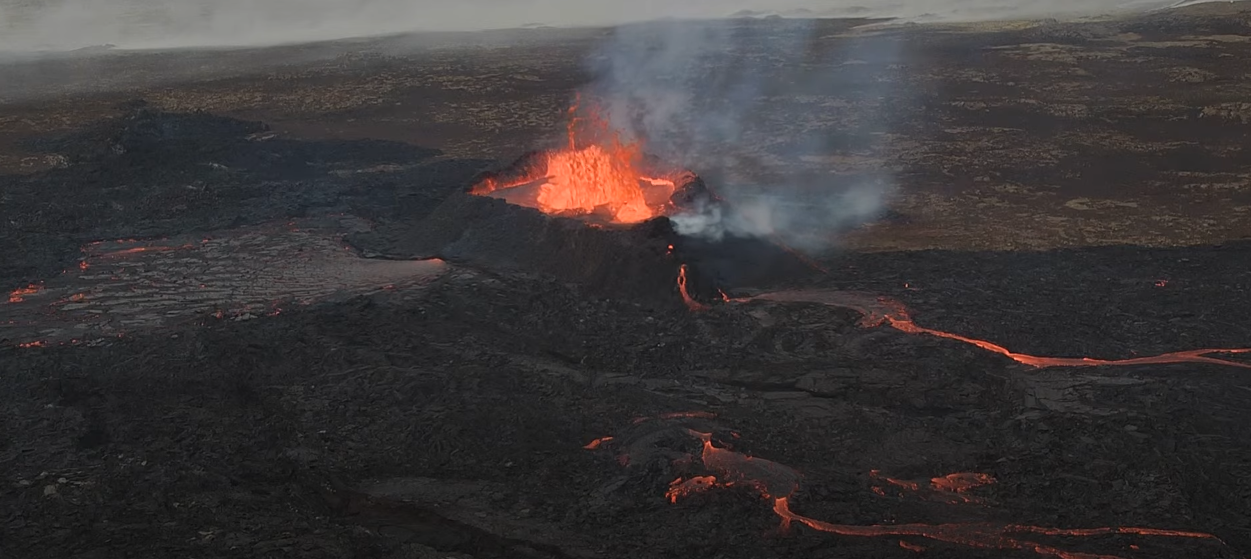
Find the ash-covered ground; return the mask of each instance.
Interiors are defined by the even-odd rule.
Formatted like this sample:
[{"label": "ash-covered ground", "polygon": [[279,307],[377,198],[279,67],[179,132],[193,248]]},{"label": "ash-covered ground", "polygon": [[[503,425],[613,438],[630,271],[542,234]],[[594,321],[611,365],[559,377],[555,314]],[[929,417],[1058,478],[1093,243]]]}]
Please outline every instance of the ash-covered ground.
[{"label": "ash-covered ground", "polygon": [[[1247,369],[1208,364],[1033,368],[960,341],[864,325],[856,310],[805,303],[706,301],[700,312],[683,305],[676,282],[647,296],[604,289],[581,275],[492,266],[488,258],[422,265],[402,258],[425,252],[406,235],[483,171],[545,140],[583,76],[578,61],[600,33],[537,30],[499,40],[510,49],[398,39],[259,51],[290,63],[235,72],[225,63],[161,83],[161,67],[209,57],[195,53],[121,54],[46,62],[50,67],[127,70],[134,82],[84,91],[15,64],[3,86],[0,283],[11,294],[0,314],[0,557],[918,557],[1239,557],[1251,549],[1250,386]],[[778,278],[759,288],[832,289],[888,296],[908,306],[916,323],[1034,355],[1117,359],[1194,349],[1251,347],[1251,247],[1245,241],[1251,163],[1243,154],[1249,16],[1237,8],[1204,9],[1109,23],[894,29],[893,39],[929,55],[907,79],[930,82],[930,98],[907,121],[915,133],[876,152],[801,159],[846,173],[880,162],[902,167],[891,220],[865,224],[817,261],[829,272]],[[789,505],[803,516],[847,526],[976,525],[1064,528],[1138,527],[1213,534],[1218,539],[1130,533],[1014,536],[1032,544],[991,546],[914,535],[848,536],[781,524],[770,503],[747,484],[668,499],[671,482],[702,474],[694,432],[713,434],[736,451],[788,466],[803,475]],[[959,492],[928,481],[954,473],[988,473],[996,482]],[[834,36],[852,24],[828,22]]]}]

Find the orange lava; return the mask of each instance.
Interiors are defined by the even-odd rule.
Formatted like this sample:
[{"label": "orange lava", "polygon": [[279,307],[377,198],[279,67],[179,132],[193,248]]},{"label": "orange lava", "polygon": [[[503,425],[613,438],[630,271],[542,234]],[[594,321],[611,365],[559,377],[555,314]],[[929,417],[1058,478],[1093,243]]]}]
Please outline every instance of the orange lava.
[{"label": "orange lava", "polygon": [[687,266],[684,264],[679,267],[679,274],[677,280],[677,285],[683,300],[687,307],[693,311],[699,311],[707,309],[707,306],[693,299],[690,295],[687,288]]},{"label": "orange lava", "polygon": [[643,151],[640,143],[623,141],[618,133],[593,109],[581,110],[577,102],[569,109],[568,142],[564,148],[546,152],[518,177],[508,179],[488,178],[471,188],[471,194],[497,196],[515,204],[533,207],[547,214],[578,215],[600,214],[612,222],[625,224],[636,223],[663,215],[676,188],[672,179],[649,177],[643,170]]},{"label": "orange lava", "polygon": [[1060,529],[1020,525],[1000,525],[988,523],[914,524],[864,526],[835,524],[814,519],[794,513],[789,507],[788,497],[774,497],[774,511],[782,520],[784,528],[795,521],[817,531],[849,536],[869,537],[892,536],[909,536],[985,549],[1009,549],[1034,552],[1040,555],[1069,559],[1122,559],[1121,556],[1080,552],[1064,550],[1040,543],[1021,539],[1021,535],[1034,534],[1053,536],[1088,536],[1124,534],[1202,539],[1221,541],[1214,536],[1207,533],[1131,527],[1117,527],[1086,529]]},{"label": "orange lava", "polygon": [[18,348],[27,348],[44,347],[48,344],[44,341],[32,341],[18,344]]},{"label": "orange lava", "polygon": [[655,419],[672,419],[695,418],[711,419],[716,417],[716,413],[701,411],[685,411],[681,412],[668,412],[657,415],[655,418],[649,417],[638,417],[632,420],[632,424],[638,424]]},{"label": "orange lava", "polygon": [[1207,356],[1213,353],[1226,353],[1237,354],[1251,352],[1251,348],[1217,349],[1204,349],[1173,352],[1153,356],[1134,358],[1109,360],[1086,357],[1069,358],[1063,357],[1045,357],[1016,353],[991,342],[967,337],[951,333],[918,326],[908,317],[887,316],[887,320],[892,327],[911,334],[925,334],[964,342],[992,352],[1000,354],[1018,362],[1037,368],[1064,366],[1076,367],[1091,366],[1120,366],[1154,364],[1187,363],[1203,363],[1224,365],[1251,369],[1251,365]]},{"label": "orange lava", "polygon": [[604,443],[613,440],[613,437],[609,436],[596,439],[581,447],[588,450],[593,450],[598,448]]},{"label": "orange lava", "polygon": [[921,545],[912,544],[902,540],[900,540],[898,545],[902,548],[919,553],[923,552],[927,549]]},{"label": "orange lava", "polygon": [[154,252],[162,252],[183,249],[194,248],[191,244],[179,246],[165,246],[161,245],[136,247],[108,252],[96,255],[97,258],[106,258],[117,257],[141,253]]},{"label": "orange lava", "polygon": [[940,477],[935,477],[931,479],[931,488],[937,491],[944,491],[962,493],[974,488],[992,484],[996,482],[995,478],[989,474],[981,473],[971,473],[963,472],[950,474]]},{"label": "orange lava", "polygon": [[725,486],[746,485],[753,487],[765,495],[789,495],[798,489],[801,475],[790,467],[764,459],[749,456],[730,450],[716,447],[712,444],[711,434],[690,432],[704,441],[701,459],[705,467],[717,473]]},{"label": "orange lava", "polygon": [[1251,369],[1250,364],[1208,356],[1215,353],[1238,354],[1251,353],[1251,348],[1213,349],[1202,349],[1173,352],[1152,356],[1123,359],[1099,359],[1087,357],[1045,357],[1012,352],[1006,348],[991,342],[919,326],[914,322],[903,304],[885,297],[877,297],[860,293],[829,290],[806,290],[769,293],[739,301],[747,301],[757,299],[787,302],[808,302],[853,309],[864,315],[860,325],[871,327],[885,324],[908,334],[924,334],[959,341],[1002,355],[1020,363],[1037,368],[1055,367],[1124,366],[1154,364],[1203,363]]},{"label": "orange lava", "polygon": [[[713,435],[687,429],[687,433],[703,442],[699,457],[705,468],[714,474],[672,480],[666,492],[666,499],[673,503],[685,496],[722,487],[747,487],[770,501],[785,530],[798,523],[817,531],[853,537],[904,537],[921,538],[982,549],[1019,550],[1062,559],[1126,559],[1120,556],[1066,550],[1043,543],[1024,539],[1031,536],[1064,537],[1089,537],[1113,535],[1127,535],[1208,540],[1226,545],[1211,533],[1138,527],[1056,528],[1016,524],[976,522],[936,524],[858,525],[835,524],[807,517],[791,510],[789,500],[799,489],[800,473],[788,466],[713,445]],[[979,473],[956,473],[930,479],[933,490],[957,493],[996,482],[991,475]],[[925,547],[900,540],[899,546],[920,553]],[[918,488],[918,483],[890,480],[901,487]],[[882,478],[876,469],[871,475]]]},{"label": "orange lava", "polygon": [[684,480],[679,478],[670,483],[670,487],[666,492],[666,498],[672,503],[676,503],[678,499],[684,497],[697,493],[709,491],[717,486],[717,480],[715,476],[698,476]]},{"label": "orange lava", "polygon": [[[885,476],[878,470],[870,470],[870,477],[895,487],[904,492],[913,493],[924,499],[952,503],[965,503],[984,504],[983,500],[965,493],[975,488],[996,483],[995,478],[991,474],[965,472],[948,474],[944,476],[931,478],[928,484],[923,487],[922,482],[901,480]],[[882,487],[872,487],[871,490],[878,495],[888,496]]]},{"label": "orange lava", "polygon": [[871,470],[870,476],[901,488],[912,491],[916,491],[920,489],[919,483],[895,479],[889,477],[881,476],[879,470]]},{"label": "orange lava", "polygon": [[32,283],[25,287],[14,290],[8,295],[8,303],[19,303],[24,301],[26,296],[35,294],[42,290],[42,286]]}]

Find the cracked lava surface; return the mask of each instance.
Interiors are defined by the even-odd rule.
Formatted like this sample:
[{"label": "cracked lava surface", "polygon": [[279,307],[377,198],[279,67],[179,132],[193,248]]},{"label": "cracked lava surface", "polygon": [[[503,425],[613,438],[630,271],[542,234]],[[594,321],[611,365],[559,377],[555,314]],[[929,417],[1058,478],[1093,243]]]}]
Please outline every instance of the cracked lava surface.
[{"label": "cracked lava surface", "polygon": [[447,266],[438,260],[412,261],[362,259],[340,239],[345,232],[367,227],[361,220],[345,217],[295,220],[177,239],[104,241],[85,245],[80,264],[41,284],[35,284],[10,292],[0,324],[0,338],[25,348],[61,343],[84,343],[206,318],[242,320],[281,313],[284,306],[300,305],[426,281],[441,274]]}]

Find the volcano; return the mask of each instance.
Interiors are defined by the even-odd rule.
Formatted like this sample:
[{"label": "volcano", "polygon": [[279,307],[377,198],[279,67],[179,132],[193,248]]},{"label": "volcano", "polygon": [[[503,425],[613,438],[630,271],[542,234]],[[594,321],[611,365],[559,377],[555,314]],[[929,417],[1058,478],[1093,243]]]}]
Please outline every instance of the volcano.
[{"label": "volcano", "polygon": [[[555,149],[530,152],[503,168],[484,173],[465,191],[449,198],[412,232],[407,244],[416,250],[416,258],[443,259],[490,269],[535,273],[580,285],[594,292],[676,305],[677,300],[695,312],[709,308],[706,302],[749,303],[754,300],[828,305],[861,313],[861,327],[889,326],[904,333],[955,340],[1036,368],[1185,363],[1204,363],[1242,368],[1251,366],[1222,357],[1251,352],[1251,348],[1202,348],[1122,359],[1040,356],[1017,353],[993,342],[915,324],[903,303],[870,294],[831,290],[782,289],[816,275],[830,276],[830,271],[775,238],[722,237],[715,240],[679,235],[669,217],[718,205],[718,216],[734,210],[694,172],[673,167],[644,152],[639,141],[626,141],[595,108],[582,110],[576,102],[569,110],[566,145]],[[763,288],[773,291],[737,299],[726,292],[746,289],[753,291]]]},{"label": "volcano", "polygon": [[760,287],[811,275],[815,271],[803,256],[772,240],[728,235],[715,240],[679,235],[670,217],[719,205],[724,215],[733,209],[698,174],[645,152],[640,141],[625,141],[596,110],[570,108],[566,144],[553,149],[528,152],[511,163],[482,173],[460,192],[454,193],[415,225],[380,243],[374,232],[357,239],[357,243],[370,246],[391,245],[385,255],[401,258],[435,258],[495,271],[532,273],[579,285],[592,293],[672,304],[680,299],[697,308],[701,301],[725,301],[727,290]]},{"label": "volcano", "polygon": [[[1247,367],[1251,365],[1251,245],[1244,238],[1251,216],[1237,77],[1248,72],[1247,7],[1217,17],[958,29],[820,21],[810,42],[791,42],[796,21],[735,23],[727,51],[680,75],[710,107],[737,93],[718,77],[748,65],[768,88],[747,92],[760,111],[732,146],[687,114],[661,122],[673,137],[617,135],[586,98],[566,114],[575,87],[614,92],[586,69],[610,30],[551,30],[430,39],[429,48],[391,41],[217,52],[118,52],[105,57],[13,65],[0,117],[0,465],[0,557],[127,556],[532,559],[675,557],[698,559],[867,558],[1149,559],[1245,556],[1251,542]],[[892,219],[809,232],[842,198],[823,196],[877,172],[890,175]],[[122,92],[75,93],[38,84],[67,75],[125,77],[126,89],[153,102],[114,107]],[[767,164],[718,168],[657,147],[666,143],[739,149]],[[717,237],[743,217],[794,210],[780,236]],[[243,68],[255,60],[281,65],[257,79],[203,77],[203,65]],[[782,246],[808,247],[835,238],[840,252],[805,254]],[[90,79],[93,92],[119,81]],[[883,60],[881,45],[907,55]],[[172,68],[198,73],[179,82]]]}]

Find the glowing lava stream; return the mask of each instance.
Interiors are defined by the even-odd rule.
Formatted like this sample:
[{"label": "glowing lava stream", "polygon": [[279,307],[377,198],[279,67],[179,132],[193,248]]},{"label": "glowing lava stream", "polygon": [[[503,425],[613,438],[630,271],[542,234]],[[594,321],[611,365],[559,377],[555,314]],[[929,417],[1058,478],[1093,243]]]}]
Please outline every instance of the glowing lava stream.
[{"label": "glowing lava stream", "polygon": [[1215,349],[1202,349],[1173,352],[1152,356],[1110,360],[1085,357],[1043,357],[1013,352],[997,344],[948,332],[923,327],[915,324],[904,305],[888,298],[861,293],[830,290],[797,290],[769,293],[733,301],[740,302],[763,300],[782,302],[801,302],[814,303],[855,310],[863,315],[861,326],[870,327],[887,324],[896,329],[909,334],[924,334],[963,342],[1007,357],[1017,362],[1037,368],[1055,367],[1122,366],[1154,364],[1203,363],[1251,369],[1250,364],[1207,356],[1214,353],[1242,354],[1251,352],[1251,348]]},{"label": "glowing lava stream", "polygon": [[693,311],[697,311],[706,310],[708,307],[692,298],[689,293],[687,286],[687,266],[683,263],[679,268],[679,273],[677,279],[677,284],[681,297],[688,308]]},{"label": "glowing lava stream", "polygon": [[[1087,537],[1109,535],[1129,535],[1210,540],[1225,545],[1223,541],[1211,534],[1200,532],[1139,527],[1107,527],[1070,529],[1014,524],[982,522],[935,524],[861,525],[837,524],[814,519],[794,512],[790,508],[789,498],[799,489],[800,473],[782,464],[717,447],[712,442],[712,434],[687,429],[687,433],[702,440],[702,450],[699,457],[707,470],[715,474],[674,480],[666,494],[666,499],[675,504],[682,497],[722,487],[748,487],[772,503],[773,510],[781,519],[784,531],[795,521],[814,530],[846,536],[865,537],[903,536],[916,537],[982,549],[1006,549],[1026,551],[1062,559],[1125,559],[1121,556],[1071,551],[1020,538],[1026,535],[1061,537]],[[967,474],[954,474],[960,482],[953,481],[953,476],[934,478],[933,483],[940,486],[950,481],[956,489],[973,487],[965,482],[986,483],[985,479],[968,480],[964,478]],[[600,438],[583,448],[596,449],[612,438]]]},{"label": "glowing lava stream", "polygon": [[948,524],[913,524],[860,526],[829,523],[797,514],[790,510],[788,496],[774,498],[773,510],[782,520],[784,530],[793,522],[798,522],[814,530],[848,536],[872,537],[887,536],[910,536],[986,549],[1014,549],[1067,559],[1123,559],[1117,555],[1088,553],[1062,550],[1054,547],[1013,537],[1017,534],[1029,534],[1084,537],[1119,534],[1204,539],[1219,541],[1215,536],[1207,533],[1134,527],[1109,527],[1085,529],[1064,529],[1022,525],[1000,525],[988,523]]}]

